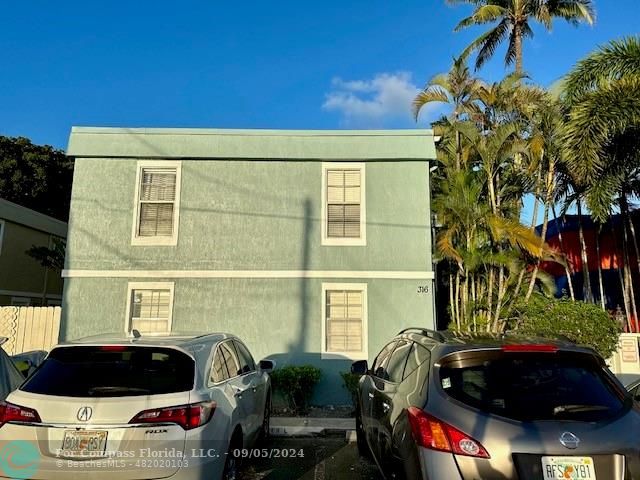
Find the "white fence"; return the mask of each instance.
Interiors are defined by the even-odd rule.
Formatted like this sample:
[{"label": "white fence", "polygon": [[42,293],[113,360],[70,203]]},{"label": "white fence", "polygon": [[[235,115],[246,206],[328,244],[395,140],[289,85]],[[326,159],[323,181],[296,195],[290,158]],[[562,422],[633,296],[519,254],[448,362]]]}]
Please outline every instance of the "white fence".
[{"label": "white fence", "polygon": [[611,358],[607,360],[607,364],[611,370],[621,381],[625,385],[640,377],[640,333],[621,333],[618,348]]},{"label": "white fence", "polygon": [[2,347],[8,354],[15,354],[33,350],[49,350],[58,343],[61,313],[61,307],[0,307],[0,337],[8,337],[7,341]]}]

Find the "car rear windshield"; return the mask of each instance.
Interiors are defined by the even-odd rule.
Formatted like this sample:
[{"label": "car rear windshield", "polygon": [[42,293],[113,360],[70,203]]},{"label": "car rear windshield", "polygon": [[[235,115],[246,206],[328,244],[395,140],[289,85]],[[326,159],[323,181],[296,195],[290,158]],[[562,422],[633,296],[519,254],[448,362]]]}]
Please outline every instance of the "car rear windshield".
[{"label": "car rear windshield", "polygon": [[458,357],[454,362],[443,361],[440,370],[441,386],[449,396],[463,403],[489,413],[523,421],[544,420],[556,420],[599,421],[618,415],[625,406],[624,395],[605,374],[595,358],[591,355],[568,352],[544,353],[523,353],[489,352],[485,355],[476,353],[466,359]]},{"label": "car rear windshield", "polygon": [[58,396],[81,397],[113,397],[163,394],[188,391],[194,387],[194,360],[184,353],[170,348],[133,346],[73,346],[54,349],[33,376],[22,385],[21,390],[33,393]]}]

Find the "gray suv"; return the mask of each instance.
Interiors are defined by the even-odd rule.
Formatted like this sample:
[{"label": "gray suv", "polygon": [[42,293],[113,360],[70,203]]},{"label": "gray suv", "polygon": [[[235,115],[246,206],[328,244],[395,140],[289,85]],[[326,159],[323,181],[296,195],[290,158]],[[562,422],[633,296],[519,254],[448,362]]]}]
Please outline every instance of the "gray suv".
[{"label": "gray suv", "polygon": [[545,479],[616,480],[640,478],[640,416],[629,394],[608,370],[602,358],[593,351],[567,342],[503,337],[466,337],[416,328],[402,330],[378,355],[370,369],[366,361],[354,362],[351,372],[361,374],[356,410],[357,440],[361,455],[372,455],[385,477],[429,480],[516,479],[524,480]]}]

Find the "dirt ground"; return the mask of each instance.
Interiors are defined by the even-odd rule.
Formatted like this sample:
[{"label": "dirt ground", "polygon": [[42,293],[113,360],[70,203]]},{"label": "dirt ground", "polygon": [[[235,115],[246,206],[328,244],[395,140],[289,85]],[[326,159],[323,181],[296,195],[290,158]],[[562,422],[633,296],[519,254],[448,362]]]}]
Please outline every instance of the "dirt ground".
[{"label": "dirt ground", "polygon": [[240,480],[381,480],[382,478],[374,464],[359,457],[355,443],[347,443],[343,434],[318,437],[282,437],[272,438],[262,447],[260,452],[253,452],[253,456],[263,457],[269,455],[273,458],[252,458],[244,462],[239,475]]}]

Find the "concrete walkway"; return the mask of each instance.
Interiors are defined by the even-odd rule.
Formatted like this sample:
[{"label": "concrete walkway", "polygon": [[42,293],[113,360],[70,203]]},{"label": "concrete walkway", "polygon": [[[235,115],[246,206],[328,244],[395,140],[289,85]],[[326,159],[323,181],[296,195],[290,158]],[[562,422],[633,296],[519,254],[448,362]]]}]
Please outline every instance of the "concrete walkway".
[{"label": "concrete walkway", "polygon": [[347,439],[349,436],[348,432],[355,430],[355,418],[325,418],[303,417],[271,417],[270,422],[270,434],[273,436],[302,436],[326,433],[329,432],[347,432]]},{"label": "concrete walkway", "polygon": [[288,438],[284,437],[270,438],[262,447],[269,455],[245,460],[237,479],[247,480],[384,480],[374,464],[359,455],[355,444],[345,442],[341,435],[327,435],[323,436]]}]

